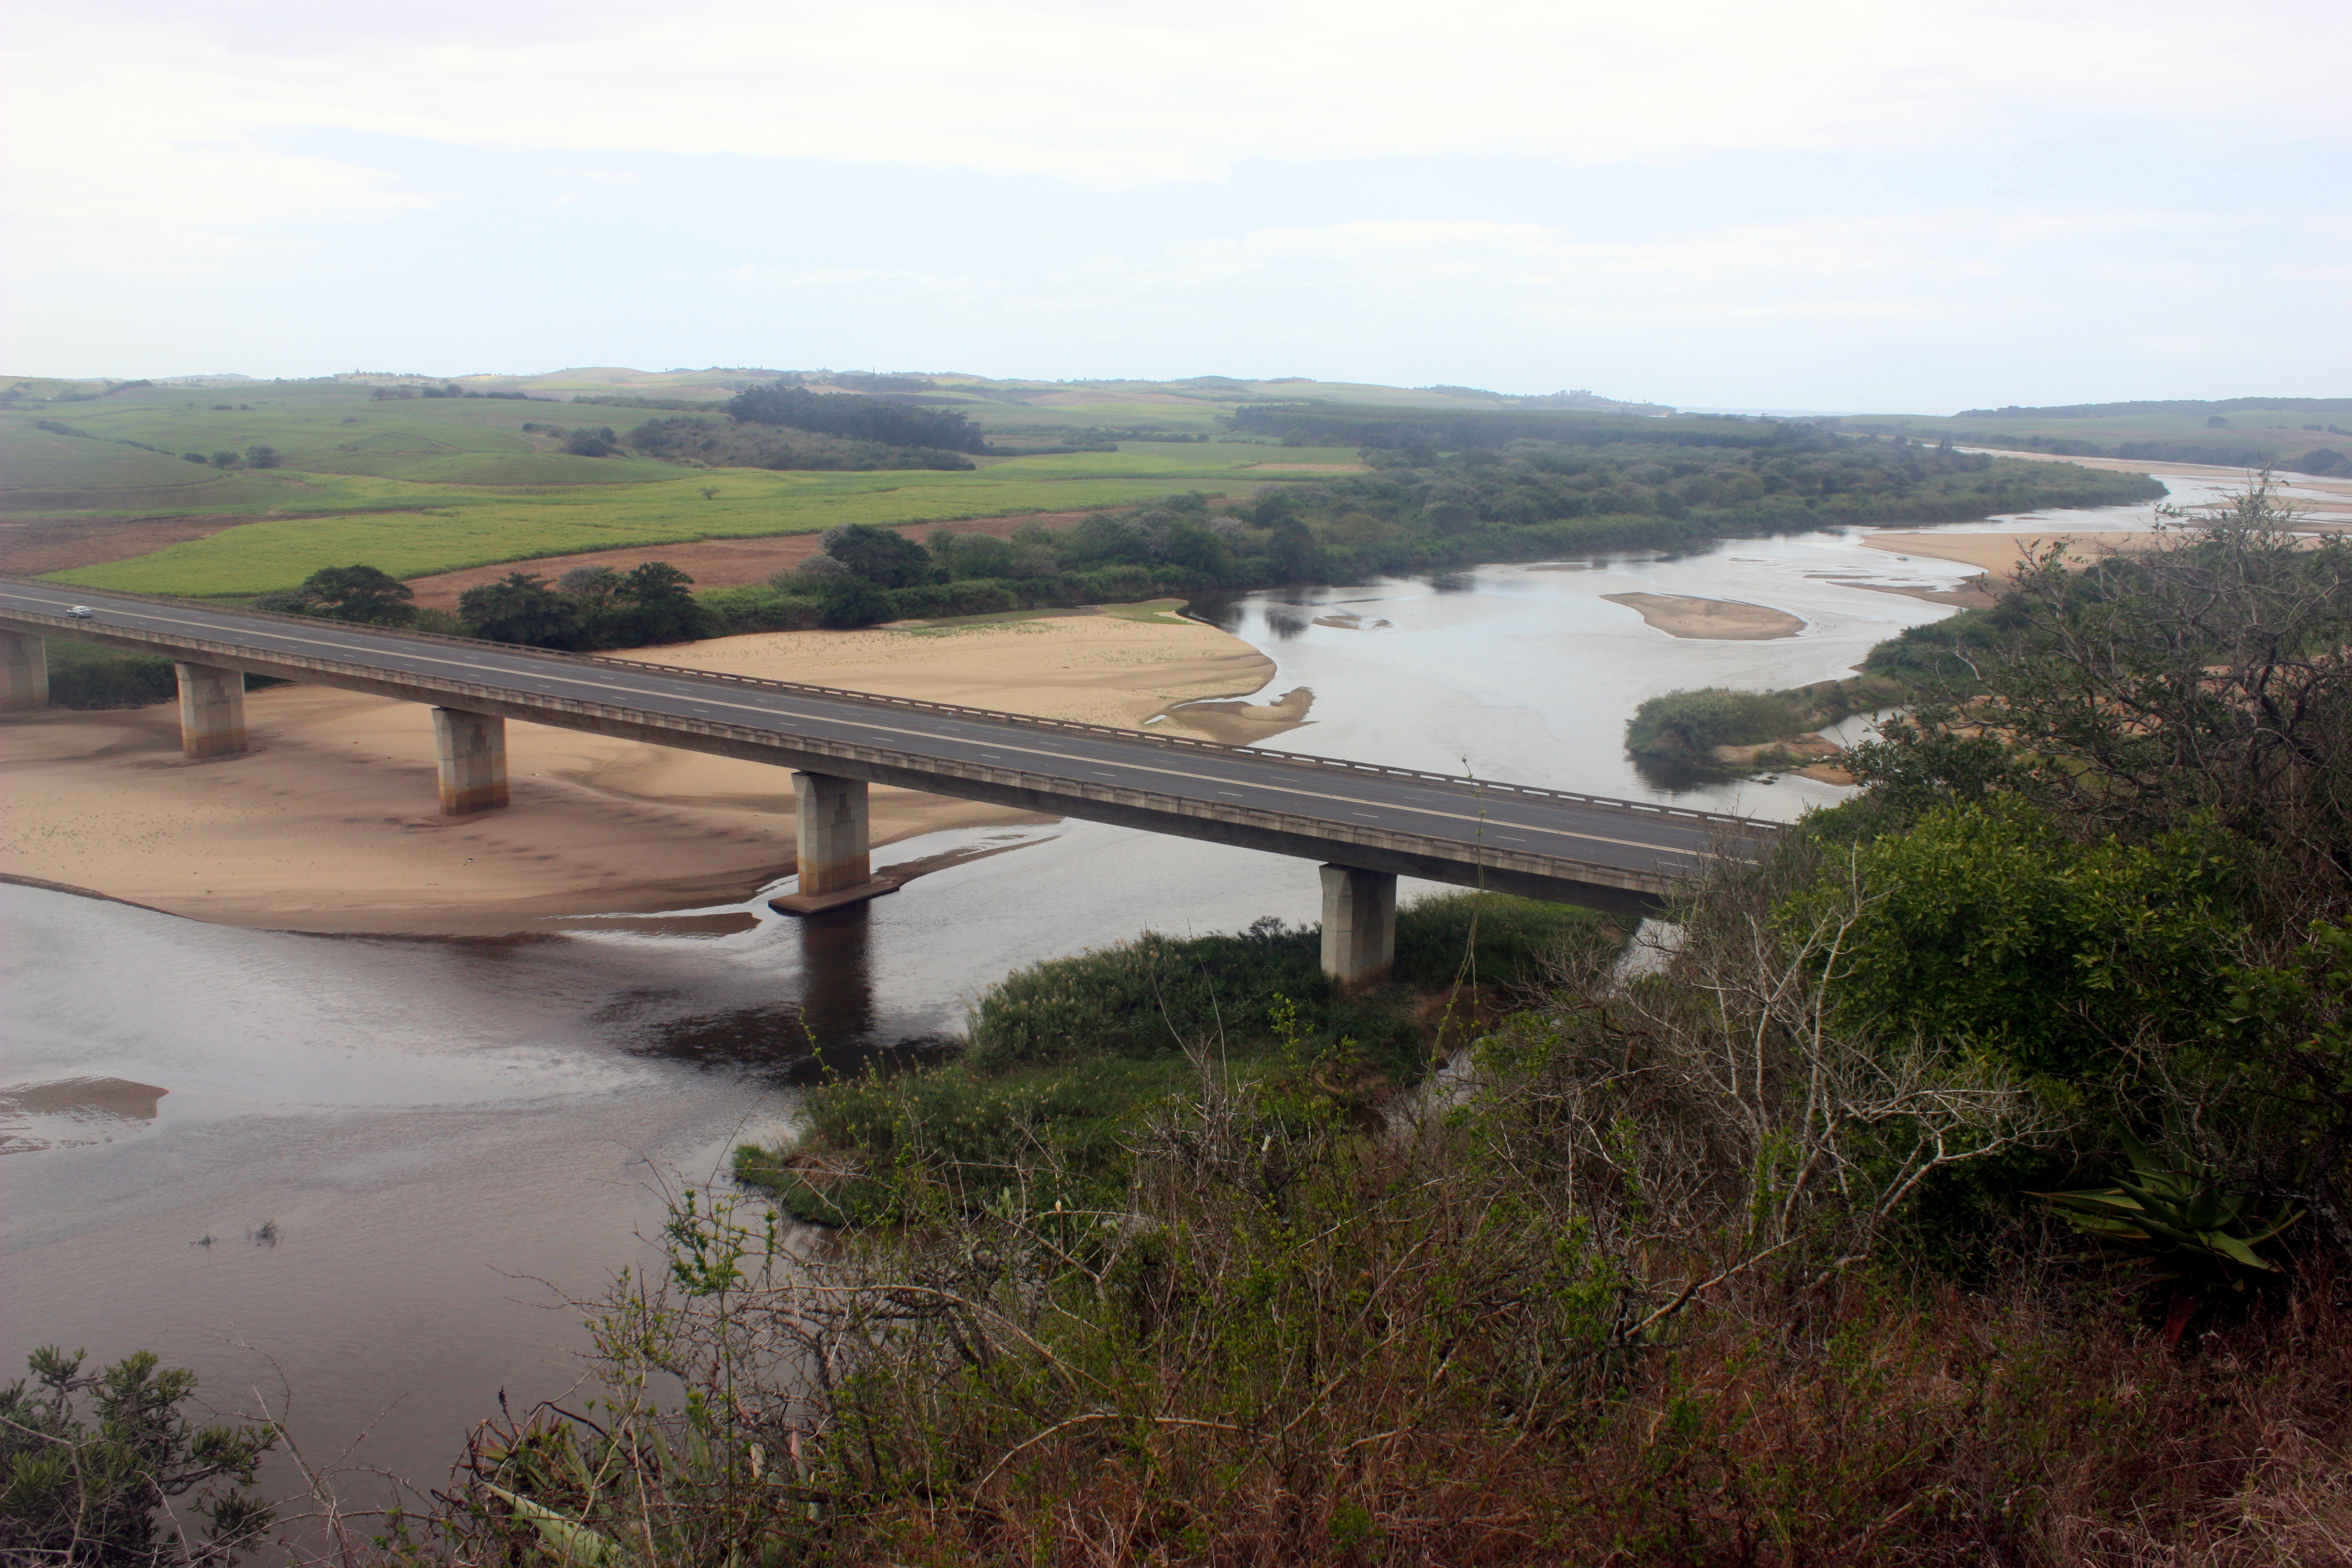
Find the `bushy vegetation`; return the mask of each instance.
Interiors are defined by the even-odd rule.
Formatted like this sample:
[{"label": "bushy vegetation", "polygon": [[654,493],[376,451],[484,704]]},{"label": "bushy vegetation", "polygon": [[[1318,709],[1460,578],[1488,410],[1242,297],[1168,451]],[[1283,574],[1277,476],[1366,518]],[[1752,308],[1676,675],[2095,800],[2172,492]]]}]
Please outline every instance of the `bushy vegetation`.
[{"label": "bushy vegetation", "polygon": [[[1608,943],[1561,944],[1532,994],[1433,1083],[1367,1086],[1376,1056],[1336,1050],[1281,931],[1045,965],[1005,988],[960,1069],[820,1092],[812,1120],[835,1114],[869,1216],[904,1220],[799,1247],[756,1205],[675,1214],[667,1279],[625,1281],[596,1320],[614,1398],[593,1424],[556,1416],[483,1435],[446,1529],[472,1557],[600,1543],[680,1562],[1915,1563],[2333,1565],[2352,1536],[2352,1322],[2344,1311],[2352,1112],[2352,564],[2340,542],[2299,544],[2263,496],[2153,557],[2032,572],[1948,683],[1859,759],[1870,788],[1787,837],[1763,862],[1712,868],[1646,965],[1617,966]],[[1144,1037],[1200,1027],[1185,965],[1214,959],[1263,972],[1264,1024],[1217,1012],[1215,1033],[1181,1055]],[[1137,1104],[1112,1133],[1098,1098],[1108,1084]],[[822,1169],[751,1171],[826,1191]]]},{"label": "bushy vegetation", "polygon": [[1895,703],[1907,689],[1898,681],[1881,676],[1865,676],[1796,689],[1758,692],[1719,688],[1678,690],[1643,701],[1626,725],[1626,750],[1637,759],[1705,767],[1717,747],[1748,746],[1801,736],[1860,712]]},{"label": "bushy vegetation", "polygon": [[711,635],[715,624],[689,591],[693,578],[664,561],[646,561],[625,573],[607,567],[576,567],[551,584],[538,574],[518,571],[462,594],[457,615],[467,635],[501,642],[577,651],[588,651],[687,641]]},{"label": "bushy vegetation", "polygon": [[2038,506],[2116,502],[2160,493],[2147,479],[1868,442],[1841,441],[1802,429],[1772,443],[1741,431],[1750,445],[1701,452],[1673,442],[1576,447],[1524,442],[1445,453],[1370,451],[1376,472],[1313,484],[1270,487],[1243,504],[1199,491],[1160,497],[1123,514],[1099,513],[1066,529],[1021,531],[1008,540],[982,534],[934,534],[928,562],[877,576],[853,559],[834,558],[877,593],[856,593],[824,566],[781,575],[763,589],[732,591],[709,606],[733,629],[787,629],[1220,592],[1625,548],[1687,545],[1725,533],[1800,531],[1838,522],[1973,518]]},{"label": "bushy vegetation", "polygon": [[946,1177],[979,1203],[1042,1158],[1053,1164],[1065,1201],[1099,1204],[1118,1189],[1141,1113],[1195,1082],[1202,1052],[1230,1066],[1242,1061],[1363,1110],[1428,1070],[1433,1027],[1423,999],[1469,986],[1458,1001],[1463,1026],[1483,1005],[1477,987],[1505,988],[1538,980],[1545,962],[1570,944],[1603,942],[1606,927],[1590,912],[1496,895],[1463,893],[1424,900],[1401,911],[1396,962],[1390,984],[1365,994],[1339,995],[1319,968],[1319,933],[1265,920],[1244,933],[1182,939],[1157,935],[1021,970],[990,990],[972,1012],[965,1047],[952,1060],[895,1075],[874,1069],[809,1092],[809,1133],[791,1151],[747,1148],[737,1158],[738,1175],[772,1190],[797,1216],[824,1224],[898,1216],[906,1204],[900,1161]]},{"label": "bushy vegetation", "polygon": [[260,1456],[275,1445],[276,1434],[268,1425],[236,1422],[196,1427],[180,1409],[196,1394],[197,1379],[187,1370],[162,1368],[153,1353],[137,1352],[101,1371],[83,1372],[84,1355],[44,1346],[27,1360],[31,1377],[0,1389],[0,1560],[25,1564],[94,1565],[98,1568],[184,1568],[226,1563],[260,1545],[274,1511],[251,1493]]},{"label": "bushy vegetation", "polygon": [[310,615],[371,625],[399,626],[414,625],[418,618],[412,588],[379,569],[364,563],[320,569],[291,592],[257,596],[254,608],[279,613]]}]

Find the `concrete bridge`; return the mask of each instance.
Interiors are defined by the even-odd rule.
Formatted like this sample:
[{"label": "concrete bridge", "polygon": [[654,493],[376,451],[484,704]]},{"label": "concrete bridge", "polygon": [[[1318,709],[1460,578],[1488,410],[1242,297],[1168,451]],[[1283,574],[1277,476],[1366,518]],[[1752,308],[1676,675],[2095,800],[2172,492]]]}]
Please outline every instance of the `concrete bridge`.
[{"label": "concrete bridge", "polygon": [[434,708],[442,812],[457,816],[508,805],[504,721],[512,718],[791,768],[798,798],[799,889],[776,906],[803,914],[877,897],[897,885],[872,873],[866,793],[871,782],[1253,848],[1318,861],[1323,887],[1323,966],[1347,986],[1377,981],[1393,959],[1396,879],[1402,875],[1639,914],[1652,910],[1709,856],[1749,857],[1778,830],[1746,819],[1557,791],[860,693],[301,617],[0,579],[0,710],[47,702],[46,637],[59,637],[173,658],[177,666],[184,752],[194,760],[245,751],[244,677],[273,676],[426,703]]}]

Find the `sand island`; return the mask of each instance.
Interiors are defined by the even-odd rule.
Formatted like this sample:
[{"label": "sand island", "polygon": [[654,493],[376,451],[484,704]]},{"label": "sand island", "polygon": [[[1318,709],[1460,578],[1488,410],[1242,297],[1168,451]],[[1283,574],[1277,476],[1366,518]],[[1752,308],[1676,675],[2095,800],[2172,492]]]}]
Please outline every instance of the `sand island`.
[{"label": "sand island", "polygon": [[1630,593],[1601,595],[1603,599],[1635,609],[1649,626],[1675,637],[1715,640],[1760,640],[1791,637],[1802,630],[1806,623],[1799,616],[1769,607],[1748,603],[1681,595]]}]

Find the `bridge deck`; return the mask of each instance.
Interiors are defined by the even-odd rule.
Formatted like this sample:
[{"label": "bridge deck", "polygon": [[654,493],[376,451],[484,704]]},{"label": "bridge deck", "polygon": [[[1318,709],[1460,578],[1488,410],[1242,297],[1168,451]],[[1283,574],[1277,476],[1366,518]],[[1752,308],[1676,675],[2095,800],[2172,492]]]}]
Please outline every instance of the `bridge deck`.
[{"label": "bridge deck", "polygon": [[[0,630],[106,644],[197,662],[1036,810],[1449,882],[1627,910],[1647,909],[1709,855],[1749,856],[1775,829],[1744,819],[1541,789],[824,689],[290,616],[0,580]],[[96,620],[68,619],[62,612],[78,603],[97,610]]]}]

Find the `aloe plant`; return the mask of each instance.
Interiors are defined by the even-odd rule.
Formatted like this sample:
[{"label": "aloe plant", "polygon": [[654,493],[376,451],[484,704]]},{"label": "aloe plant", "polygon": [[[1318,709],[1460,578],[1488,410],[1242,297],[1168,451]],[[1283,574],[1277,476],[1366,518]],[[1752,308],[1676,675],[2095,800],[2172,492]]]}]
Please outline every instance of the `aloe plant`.
[{"label": "aloe plant", "polygon": [[2219,1287],[2242,1291],[2252,1273],[2276,1273],[2276,1267],[2253,1249],[2277,1237],[2303,1216],[2292,1208],[2267,1217],[2252,1212],[2253,1198],[2231,1190],[2214,1166],[2185,1156],[2168,1164],[2126,1131],[2117,1130],[2128,1169],[2107,1188],[2034,1194],[2050,1203],[2068,1223],[2110,1247],[2147,1258],[2156,1266],[2154,1280],[2172,1286],[2165,1343],[2176,1344],[2202,1296]]}]

